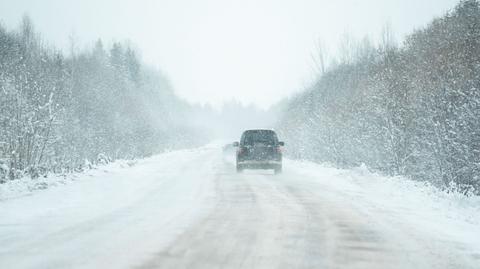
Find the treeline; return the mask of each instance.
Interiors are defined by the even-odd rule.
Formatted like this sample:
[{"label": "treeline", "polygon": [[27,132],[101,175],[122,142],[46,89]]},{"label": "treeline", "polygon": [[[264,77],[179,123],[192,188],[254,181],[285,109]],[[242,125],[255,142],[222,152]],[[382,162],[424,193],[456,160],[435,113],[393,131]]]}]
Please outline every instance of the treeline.
[{"label": "treeline", "polygon": [[201,142],[193,139],[192,130],[183,123],[188,111],[188,106],[176,98],[167,80],[157,71],[149,68],[142,63],[134,50],[126,45],[115,43],[107,49],[99,40],[92,49],[74,53],[67,57],[61,52],[43,43],[39,35],[34,31],[32,22],[25,16],[18,31],[8,31],[0,26],[0,182],[28,175],[35,177],[51,172],[67,172],[83,169],[89,165],[121,158],[144,157],[171,147]]},{"label": "treeline", "polygon": [[321,162],[329,162],[342,167],[358,166],[363,163],[373,169],[392,175],[403,175],[415,179],[429,181],[446,188],[451,188],[453,184],[461,190],[466,192],[476,188],[476,192],[480,193],[480,9],[478,0],[461,1],[451,12],[434,20],[426,27],[412,33],[400,47],[393,45],[389,31],[384,32],[382,43],[376,46],[367,40],[357,43],[336,65],[325,72],[309,90],[291,99],[286,106],[283,118],[278,125],[281,133],[289,143],[289,151],[292,156]]}]

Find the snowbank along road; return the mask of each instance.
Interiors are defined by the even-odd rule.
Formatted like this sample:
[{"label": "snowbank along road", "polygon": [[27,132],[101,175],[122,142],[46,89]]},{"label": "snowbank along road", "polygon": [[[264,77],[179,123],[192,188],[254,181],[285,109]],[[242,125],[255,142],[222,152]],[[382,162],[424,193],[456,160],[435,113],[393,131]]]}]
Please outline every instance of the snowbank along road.
[{"label": "snowbank along road", "polygon": [[285,161],[283,174],[275,175],[266,171],[247,171],[242,174],[235,174],[232,156],[223,156],[218,146],[208,146],[198,149],[166,153],[140,162],[132,167],[121,167],[114,164],[88,172],[69,184],[14,197],[2,198],[8,183],[0,191],[0,268],[480,268],[480,202],[479,198],[443,193],[418,183],[375,175],[362,168],[351,170],[341,170],[308,163]]}]

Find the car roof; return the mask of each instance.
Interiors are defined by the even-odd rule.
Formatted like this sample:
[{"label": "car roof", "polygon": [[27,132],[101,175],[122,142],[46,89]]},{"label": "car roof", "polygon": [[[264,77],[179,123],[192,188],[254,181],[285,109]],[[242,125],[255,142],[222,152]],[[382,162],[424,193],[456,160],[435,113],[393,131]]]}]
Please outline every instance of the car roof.
[{"label": "car roof", "polygon": [[243,131],[245,132],[249,132],[262,131],[267,131],[276,132],[272,129],[251,129]]}]

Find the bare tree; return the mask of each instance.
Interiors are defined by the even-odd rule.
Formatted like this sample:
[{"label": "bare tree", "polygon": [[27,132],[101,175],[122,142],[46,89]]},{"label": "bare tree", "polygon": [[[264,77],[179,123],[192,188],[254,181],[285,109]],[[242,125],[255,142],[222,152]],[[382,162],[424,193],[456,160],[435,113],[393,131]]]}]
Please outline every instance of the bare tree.
[{"label": "bare tree", "polygon": [[322,40],[318,39],[316,43],[314,52],[311,54],[311,58],[314,65],[315,71],[319,73],[321,77],[322,76],[324,75],[327,69],[328,56],[328,52],[326,47]]}]

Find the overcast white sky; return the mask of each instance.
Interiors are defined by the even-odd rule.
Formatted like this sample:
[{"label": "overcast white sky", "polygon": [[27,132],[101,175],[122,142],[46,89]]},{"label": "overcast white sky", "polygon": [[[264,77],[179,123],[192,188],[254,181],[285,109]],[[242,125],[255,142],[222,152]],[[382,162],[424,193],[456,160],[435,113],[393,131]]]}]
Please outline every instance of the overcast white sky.
[{"label": "overcast white sky", "polygon": [[191,102],[219,104],[223,101],[235,98],[245,103],[254,103],[263,107],[267,107],[282,98],[302,89],[311,81],[313,64],[311,58],[317,40],[321,38],[328,47],[330,54],[334,54],[340,38],[346,31],[359,38],[366,35],[377,38],[385,22],[390,22],[399,40],[414,29],[423,26],[433,18],[453,8],[459,0],[244,0],[240,1],[220,0],[80,0],[73,1],[61,0],[0,0],[0,22],[9,28],[16,27],[24,13],[29,14],[39,31],[48,42],[65,49],[69,47],[69,37],[73,32],[81,47],[93,44],[96,39],[101,38],[106,42],[129,40],[140,50],[145,61],[162,69],[169,77],[177,93]]}]

